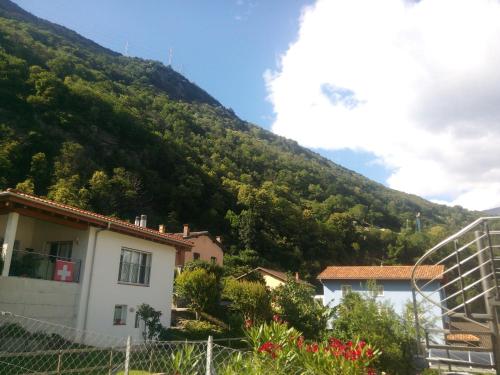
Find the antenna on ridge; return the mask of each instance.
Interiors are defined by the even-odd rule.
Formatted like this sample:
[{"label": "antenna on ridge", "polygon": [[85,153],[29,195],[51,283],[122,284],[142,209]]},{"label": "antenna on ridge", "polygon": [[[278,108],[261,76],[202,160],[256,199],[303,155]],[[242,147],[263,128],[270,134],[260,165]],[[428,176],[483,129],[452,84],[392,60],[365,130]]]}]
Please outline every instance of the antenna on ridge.
[{"label": "antenna on ridge", "polygon": [[129,57],[128,56],[129,42],[127,41],[126,40],[125,49],[125,56]]},{"label": "antenna on ridge", "polygon": [[169,52],[168,65],[170,66],[172,65],[173,55],[173,49],[171,48],[170,47]]}]

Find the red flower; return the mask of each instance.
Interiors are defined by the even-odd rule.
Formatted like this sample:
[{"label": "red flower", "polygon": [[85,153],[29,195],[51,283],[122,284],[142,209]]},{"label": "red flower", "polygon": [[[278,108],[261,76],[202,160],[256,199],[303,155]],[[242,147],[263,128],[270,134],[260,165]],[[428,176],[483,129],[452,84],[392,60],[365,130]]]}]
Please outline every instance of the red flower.
[{"label": "red flower", "polygon": [[297,340],[297,346],[300,350],[301,349],[304,343],[304,336],[300,336]]},{"label": "red flower", "polygon": [[368,368],[367,371],[367,375],[375,375],[377,374],[375,369],[371,368]]},{"label": "red flower", "polygon": [[262,353],[263,352],[268,353],[273,359],[277,357],[276,352],[281,349],[281,346],[277,344],[275,344],[271,342],[266,342],[260,346],[258,350],[258,352]]},{"label": "red flower", "polygon": [[250,319],[246,319],[244,323],[245,328],[247,328],[247,329],[251,327],[252,327],[253,323],[254,322]]},{"label": "red flower", "polygon": [[306,351],[309,352],[314,352],[314,353],[318,352],[319,346],[317,343],[312,343],[314,344],[310,344],[306,345]]},{"label": "red flower", "polygon": [[278,323],[282,323],[282,319],[281,318],[278,314],[274,314],[273,317],[273,321]]},{"label": "red flower", "polygon": [[373,351],[370,347],[368,350],[367,348],[366,354],[368,358],[372,358],[373,356]]}]

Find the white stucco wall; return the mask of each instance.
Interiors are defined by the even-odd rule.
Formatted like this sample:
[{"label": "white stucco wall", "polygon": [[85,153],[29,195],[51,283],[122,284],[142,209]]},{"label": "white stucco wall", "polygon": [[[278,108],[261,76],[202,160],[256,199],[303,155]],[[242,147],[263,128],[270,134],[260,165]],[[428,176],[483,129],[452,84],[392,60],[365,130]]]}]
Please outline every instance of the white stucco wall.
[{"label": "white stucco wall", "polygon": [[74,327],[76,322],[77,308],[80,292],[80,286],[76,283],[68,283],[19,277],[0,277],[0,311],[7,311],[12,313],[68,326]]},{"label": "white stucco wall", "polygon": [[[92,279],[91,279],[88,312],[85,329],[114,336],[130,336],[138,341],[142,338],[140,329],[134,328],[136,309],[140,304],[145,303],[162,312],[161,323],[168,328],[170,321],[173,287],[175,255],[174,247],[156,243],[109,231],[102,231],[97,236],[97,241]],[[118,282],[120,258],[122,246],[150,253],[152,254],[150,279],[150,286],[143,286],[122,284]],[[115,305],[128,305],[126,325],[113,325],[113,318]]]}]

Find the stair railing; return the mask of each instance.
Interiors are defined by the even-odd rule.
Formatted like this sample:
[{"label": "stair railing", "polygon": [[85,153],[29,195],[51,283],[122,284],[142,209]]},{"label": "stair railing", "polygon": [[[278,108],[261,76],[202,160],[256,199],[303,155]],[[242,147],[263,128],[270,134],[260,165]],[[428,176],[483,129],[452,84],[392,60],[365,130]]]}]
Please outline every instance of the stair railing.
[{"label": "stair railing", "polygon": [[[449,355],[450,351],[474,351],[479,352],[492,351],[496,366],[497,374],[500,375],[500,347],[499,320],[497,308],[500,304],[499,298],[500,254],[500,217],[485,217],[478,219],[439,243],[424,254],[416,263],[412,271],[412,281],[416,330],[419,343],[422,328],[417,306],[417,299],[423,300],[440,308],[443,325],[446,329],[442,330],[443,342],[433,343],[426,339],[427,350],[433,349],[445,351]],[[429,280],[423,280],[416,275],[421,265],[443,265],[443,271],[435,275]],[[438,289],[426,287],[437,281],[441,283]],[[474,366],[474,362],[462,361],[469,366]],[[471,340],[479,342],[476,347],[471,345]],[[448,364],[456,361],[449,359]],[[440,358],[445,363],[447,358]]]}]

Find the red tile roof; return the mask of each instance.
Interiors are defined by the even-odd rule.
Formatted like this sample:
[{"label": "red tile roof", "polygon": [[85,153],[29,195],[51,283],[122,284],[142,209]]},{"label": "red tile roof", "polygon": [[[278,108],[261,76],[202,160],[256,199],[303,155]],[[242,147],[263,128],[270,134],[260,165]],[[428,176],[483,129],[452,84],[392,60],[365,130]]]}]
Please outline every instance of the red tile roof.
[{"label": "red tile roof", "polygon": [[[318,275],[318,279],[323,280],[342,280],[346,279],[363,280],[410,280],[412,272],[413,266],[329,266]],[[416,279],[427,280],[435,279],[440,280],[443,278],[444,266],[440,265],[423,265],[418,267],[416,274]]]},{"label": "red tile roof", "polygon": [[13,202],[23,204],[28,206],[33,205],[47,209],[54,212],[69,216],[75,216],[82,221],[85,221],[102,226],[110,225],[110,230],[119,229],[130,234],[160,242],[191,248],[194,244],[190,241],[184,239],[180,236],[173,234],[160,232],[149,228],[143,227],[112,217],[99,214],[72,206],[60,203],[12,189],[8,189],[5,191],[0,191],[0,197]]}]

